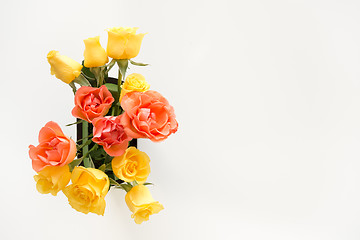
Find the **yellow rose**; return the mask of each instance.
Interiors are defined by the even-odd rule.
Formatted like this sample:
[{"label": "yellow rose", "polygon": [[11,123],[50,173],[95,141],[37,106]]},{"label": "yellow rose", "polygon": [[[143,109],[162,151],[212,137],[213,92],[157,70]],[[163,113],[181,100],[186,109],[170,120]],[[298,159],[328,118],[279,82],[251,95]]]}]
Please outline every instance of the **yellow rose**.
[{"label": "yellow rose", "polygon": [[100,38],[101,37],[98,36],[84,40],[85,47],[84,56],[84,66],[89,68],[92,67],[99,67],[105,65],[108,61],[108,57],[104,48],[102,48],[99,41]]},{"label": "yellow rose", "polygon": [[149,220],[149,216],[157,213],[164,209],[163,205],[153,199],[150,192],[146,186],[142,185],[136,185],[126,194],[125,199],[127,205],[132,213],[132,218],[134,218],[135,222],[135,223],[140,224],[144,221],[145,221]]},{"label": "yellow rose", "polygon": [[66,166],[47,166],[36,175],[34,176],[34,180],[37,182],[36,187],[39,193],[46,194],[50,193],[55,196],[56,196],[58,192],[64,189],[69,182],[70,181],[71,173],[70,173],[68,165],[64,165]]},{"label": "yellow rose", "polygon": [[137,28],[131,28],[115,27],[107,29],[108,33],[108,37],[107,52],[108,56],[115,59],[129,59],[133,58],[137,56],[140,50],[142,40],[145,34],[136,34]]},{"label": "yellow rose", "polygon": [[120,98],[120,102],[122,98],[122,97],[126,95],[127,93],[135,91],[140,92],[144,92],[149,90],[150,86],[146,81],[144,76],[140,74],[136,73],[134,73],[129,75],[128,75],[123,85],[122,86]]},{"label": "yellow rose", "polygon": [[64,194],[68,197],[69,203],[74,209],[78,211],[86,214],[90,212],[100,215],[104,214],[106,204],[104,199],[108,191],[110,182],[108,176],[103,172],[97,169],[80,167],[75,167],[72,173],[71,178],[72,184],[68,186],[63,190]]},{"label": "yellow rose", "polygon": [[146,180],[150,172],[150,159],[146,153],[141,151],[134,147],[128,147],[123,155],[114,157],[112,161],[112,168],[115,175],[120,179],[126,182],[131,182],[136,180],[139,183],[144,183]]},{"label": "yellow rose", "polygon": [[56,76],[59,79],[68,84],[70,83],[76,78],[80,75],[82,67],[83,66],[74,60],[66,56],[60,55],[58,51],[53,50],[48,53],[47,57],[48,61],[51,66],[51,74]]}]

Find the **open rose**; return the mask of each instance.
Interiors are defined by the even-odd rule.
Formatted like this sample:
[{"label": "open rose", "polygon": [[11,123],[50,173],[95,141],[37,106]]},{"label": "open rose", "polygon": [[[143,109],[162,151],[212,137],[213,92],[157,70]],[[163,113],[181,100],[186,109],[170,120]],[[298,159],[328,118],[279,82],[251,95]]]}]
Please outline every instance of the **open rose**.
[{"label": "open rose", "polygon": [[39,145],[35,147],[36,146],[30,145],[29,148],[29,155],[32,160],[32,166],[35,171],[39,172],[47,166],[63,166],[68,164],[73,161],[76,155],[76,143],[71,139],[64,135],[61,129],[57,123],[50,121],[40,130],[39,135]]},{"label": "open rose", "polygon": [[112,156],[119,156],[123,154],[128,147],[128,143],[132,138],[128,136],[125,132],[124,128],[120,122],[122,115],[115,117],[111,116],[95,118],[92,122],[93,126],[93,136],[92,140],[96,143],[103,146],[105,152]]},{"label": "open rose", "polygon": [[178,127],[173,107],[169,105],[168,101],[158,92],[150,90],[145,92],[130,92],[124,96],[121,102],[121,106],[125,112],[121,119],[121,123],[125,128],[126,133],[133,138],[149,138],[150,140],[155,142],[164,140],[171,134],[176,132]]},{"label": "open rose", "polygon": [[103,84],[100,88],[96,88],[92,87],[84,86],[80,88],[76,91],[75,98],[75,106],[72,111],[72,115],[77,118],[83,119],[84,120],[90,122],[95,118],[105,116],[111,107],[112,103],[115,101],[110,92]]},{"label": "open rose", "polygon": [[106,203],[104,199],[108,191],[110,183],[107,174],[100,170],[93,168],[75,167],[71,175],[71,180],[72,184],[63,189],[63,192],[68,198],[69,203],[71,207],[80,212],[87,214],[90,212],[100,215],[104,215]]}]

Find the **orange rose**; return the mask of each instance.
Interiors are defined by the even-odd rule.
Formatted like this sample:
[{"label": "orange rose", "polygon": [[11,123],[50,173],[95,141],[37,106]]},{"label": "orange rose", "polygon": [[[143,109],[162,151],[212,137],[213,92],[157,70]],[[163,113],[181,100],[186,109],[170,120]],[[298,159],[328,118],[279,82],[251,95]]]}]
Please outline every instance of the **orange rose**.
[{"label": "orange rose", "polygon": [[93,136],[92,140],[96,143],[103,146],[105,152],[112,156],[119,156],[123,154],[128,147],[128,143],[132,138],[128,136],[125,132],[123,127],[120,122],[121,115],[116,117],[111,116],[95,118],[92,122],[93,126]]},{"label": "orange rose", "polygon": [[39,172],[47,166],[63,166],[68,164],[73,161],[76,155],[76,143],[71,139],[64,135],[61,129],[57,123],[50,121],[40,130],[39,135],[39,145],[35,147],[36,146],[30,145],[29,148],[29,155],[32,160],[32,166],[35,171]]},{"label": "orange rose", "polygon": [[133,138],[149,138],[150,140],[155,142],[164,140],[171,134],[176,132],[178,127],[173,107],[169,105],[168,101],[158,92],[150,90],[145,92],[132,92],[125,95],[120,103],[125,112],[121,119],[121,123],[124,127],[127,134]]},{"label": "orange rose", "polygon": [[90,122],[95,118],[105,116],[111,107],[112,103],[115,101],[110,92],[103,84],[100,88],[96,88],[92,87],[84,86],[80,88],[76,91],[75,98],[75,106],[72,111],[72,115],[77,118],[83,119],[84,120]]}]

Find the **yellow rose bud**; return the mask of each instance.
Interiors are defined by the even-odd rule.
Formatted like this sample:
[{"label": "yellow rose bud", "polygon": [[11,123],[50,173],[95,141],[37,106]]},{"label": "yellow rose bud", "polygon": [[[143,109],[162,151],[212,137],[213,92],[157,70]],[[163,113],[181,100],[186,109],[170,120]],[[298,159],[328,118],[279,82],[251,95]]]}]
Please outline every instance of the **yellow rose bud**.
[{"label": "yellow rose bud", "polygon": [[122,87],[120,98],[120,102],[122,98],[122,97],[126,95],[127,93],[135,91],[142,92],[148,91],[150,87],[150,86],[146,81],[144,76],[140,74],[136,73],[135,73],[128,75]]},{"label": "yellow rose bud", "polygon": [[97,169],[80,167],[75,167],[72,173],[71,178],[72,184],[66,187],[62,192],[68,197],[69,203],[74,209],[78,211],[86,214],[90,212],[100,215],[104,214],[106,204],[104,199],[108,191],[110,183],[107,175],[103,172]]},{"label": "yellow rose bud", "polygon": [[60,55],[58,51],[53,50],[48,53],[47,57],[48,61],[51,66],[51,74],[56,76],[59,79],[68,84],[70,83],[76,78],[80,75],[82,67],[83,66],[74,60],[66,56]]},{"label": "yellow rose bud", "polygon": [[137,28],[131,28],[115,27],[107,29],[108,33],[108,37],[107,52],[108,56],[115,59],[129,59],[133,58],[137,56],[140,50],[142,40],[145,34],[136,34]]},{"label": "yellow rose bud", "polygon": [[114,157],[112,161],[112,168],[115,175],[120,179],[126,182],[131,182],[136,180],[139,183],[144,183],[150,173],[150,159],[146,153],[141,151],[134,147],[128,147],[123,155]]},{"label": "yellow rose bud", "polygon": [[64,189],[69,182],[70,181],[71,173],[70,173],[68,165],[64,165],[66,166],[47,166],[36,175],[34,176],[34,180],[37,182],[36,187],[39,193],[46,194],[50,193],[55,196],[56,196],[58,192]]},{"label": "yellow rose bud", "polygon": [[84,66],[89,68],[92,67],[99,67],[105,65],[108,61],[108,57],[104,48],[102,48],[99,41],[100,38],[101,37],[98,36],[84,40],[85,47],[84,56]]},{"label": "yellow rose bud", "polygon": [[153,199],[150,192],[146,186],[142,185],[136,185],[126,194],[125,199],[127,205],[131,212],[133,213],[131,217],[135,219],[135,223],[140,224],[144,221],[145,221],[149,220],[149,216],[157,213],[164,209],[163,205]]}]

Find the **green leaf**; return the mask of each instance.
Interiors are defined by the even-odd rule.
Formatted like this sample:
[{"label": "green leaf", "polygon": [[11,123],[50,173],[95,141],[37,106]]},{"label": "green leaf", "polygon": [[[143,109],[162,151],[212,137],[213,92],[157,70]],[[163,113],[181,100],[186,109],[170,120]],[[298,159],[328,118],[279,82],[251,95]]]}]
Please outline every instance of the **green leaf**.
[{"label": "green leaf", "polygon": [[105,84],[104,84],[111,93],[115,100],[114,103],[120,102],[119,101],[119,95],[118,86],[117,84],[107,83]]},{"label": "green leaf", "polygon": [[106,166],[106,164],[102,164],[98,169],[104,172],[105,172]]},{"label": "green leaf", "polygon": [[77,143],[86,139],[91,138],[92,138],[93,134],[91,132],[91,134],[81,139],[77,140]]},{"label": "green leaf", "polygon": [[71,172],[76,166],[80,165],[83,160],[83,158],[78,158],[80,159],[76,159],[74,160],[69,164],[68,165],[70,169]]},{"label": "green leaf", "polygon": [[84,59],[82,62],[83,67],[81,71],[85,74],[83,75],[87,75],[85,76],[88,77],[94,80],[95,80],[95,76],[94,75],[90,70],[90,69],[84,66]]},{"label": "green leaf", "polygon": [[109,163],[107,164],[106,165],[106,170],[108,171],[112,171],[112,165],[113,164]]},{"label": "green leaf", "polygon": [[118,80],[123,80],[125,79],[126,71],[128,67],[128,60],[126,59],[120,59],[118,60],[117,61],[117,65],[118,63],[119,70],[122,76],[122,77],[123,78]]},{"label": "green leaf", "polygon": [[82,86],[92,86],[89,81],[89,80],[84,77],[84,75],[80,74],[78,77],[73,80],[73,82],[78,84]]},{"label": "green leaf", "polygon": [[82,121],[84,120],[79,120],[79,121],[72,123],[66,125],[66,126],[70,126],[84,122]]},{"label": "green leaf", "polygon": [[75,95],[77,90],[75,85],[74,82],[70,82],[69,85],[71,87],[74,94]]},{"label": "green leaf", "polygon": [[90,168],[95,168],[94,162],[93,161],[91,155],[89,155],[89,158]]},{"label": "green leaf", "polygon": [[138,63],[131,60],[130,59],[130,63],[137,66],[148,66],[149,64],[142,63]]},{"label": "green leaf", "polygon": [[81,149],[86,146],[90,144],[92,141],[92,139],[88,139],[85,143],[82,144],[77,146],[77,149]]},{"label": "green leaf", "polygon": [[105,156],[105,163],[110,163],[112,161],[113,157],[112,157],[107,154]]},{"label": "green leaf", "polygon": [[147,183],[142,184],[146,186],[147,185],[155,185],[153,183],[145,182]]},{"label": "green leaf", "polygon": [[111,185],[115,186],[116,188],[120,188],[126,191],[127,192],[131,190],[132,186],[130,183],[130,185],[128,184],[122,183],[124,184],[120,184],[113,179],[111,178],[109,178]]}]

